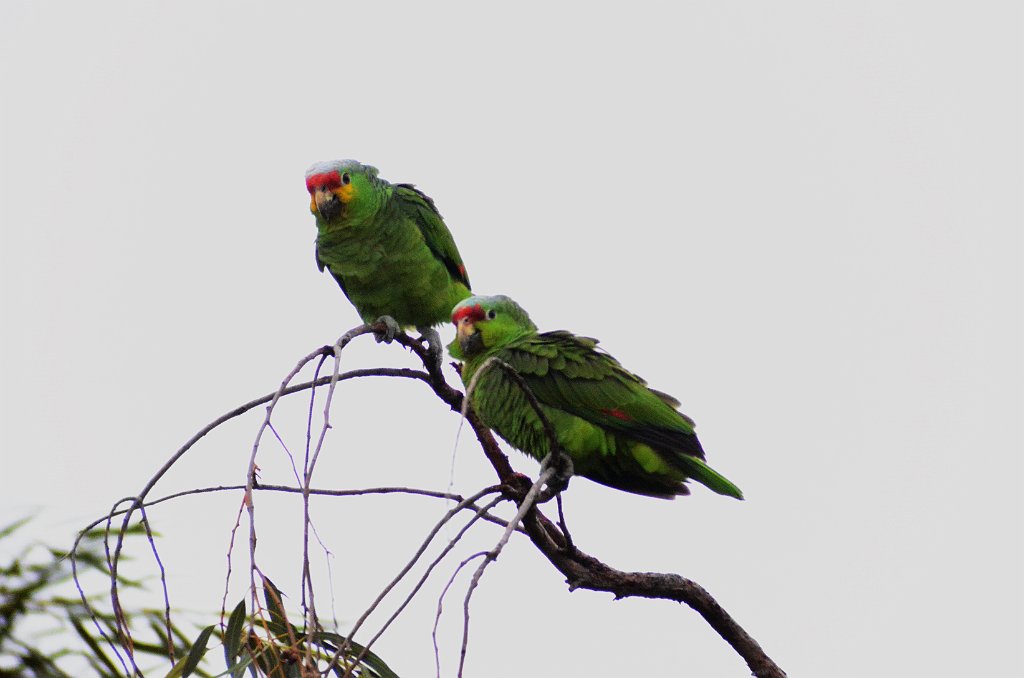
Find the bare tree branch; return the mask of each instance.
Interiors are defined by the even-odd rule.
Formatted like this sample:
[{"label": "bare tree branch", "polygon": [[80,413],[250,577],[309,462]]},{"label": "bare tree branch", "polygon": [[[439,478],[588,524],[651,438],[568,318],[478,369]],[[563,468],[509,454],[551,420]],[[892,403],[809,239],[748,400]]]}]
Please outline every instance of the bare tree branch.
[{"label": "bare tree branch", "polygon": [[[638,597],[665,599],[684,603],[699,613],[746,662],[753,675],[759,678],[784,678],[786,674],[704,588],[692,581],[675,574],[622,572],[571,546],[569,536],[534,507],[526,513],[523,523],[534,546],[566,577],[570,590],[583,589],[612,592],[617,598]],[[527,478],[512,471],[507,459],[500,451],[490,431],[480,423],[471,407],[465,407],[466,414],[485,453],[506,489],[506,494],[522,506],[532,485]],[[428,367],[428,383],[437,395],[454,409],[463,410],[462,394],[449,386],[438,371],[431,370],[419,346],[410,340],[410,348],[417,352]],[[533,395],[525,388],[524,394]]]},{"label": "bare tree branch", "polygon": [[475,559],[487,556],[488,551],[482,551],[472,554],[459,563],[451,575],[448,581],[444,587],[438,599],[434,623],[432,630],[432,640],[435,660],[436,678],[441,678],[440,659],[439,647],[437,641],[437,632],[440,620],[443,610],[443,601],[458,575],[467,564]]},{"label": "bare tree branch", "polygon": [[359,664],[363,660],[373,643],[377,641],[404,610],[417,594],[434,570],[459,542],[477,520],[481,519],[486,512],[505,500],[502,496],[493,499],[473,516],[459,531],[427,567],[413,588],[396,610],[382,626],[378,632],[366,643],[363,649],[355,659],[355,664]]},{"label": "bare tree branch", "polygon": [[[464,602],[464,626],[459,668],[461,674],[468,645],[468,604],[485,568],[499,555],[513,531],[524,532],[541,554],[565,577],[570,590],[583,589],[611,592],[616,598],[639,597],[680,601],[695,610],[743,658],[755,677],[762,678],[784,678],[786,674],[701,585],[676,574],[619,571],[573,546],[565,524],[558,488],[548,488],[558,499],[559,524],[552,523],[535,504],[546,497],[539,490],[556,476],[558,446],[554,431],[535,398],[515,371],[501,363],[502,368],[521,386],[543,422],[551,444],[551,452],[542,464],[538,482],[514,471],[489,429],[481,422],[460,391],[448,384],[438,365],[420,341],[401,333],[394,340],[417,355],[426,370],[383,368],[339,371],[340,350],[353,338],[382,328],[364,324],[345,334],[334,346],[325,346],[307,355],[274,392],[236,408],[196,432],[153,476],[138,495],[118,502],[108,515],[84,529],[82,535],[99,524],[123,515],[114,550],[107,550],[111,573],[114,616],[118,619],[117,564],[132,514],[139,509],[148,532],[145,507],[187,495],[223,491],[245,491],[243,510],[248,509],[250,517],[250,574],[262,576],[253,555],[255,541],[252,500],[256,491],[292,492],[302,495],[308,540],[310,496],[356,496],[364,494],[402,493],[448,499],[459,502],[433,529],[414,557],[357,622],[348,639],[400,579],[410,570],[438,531],[457,511],[470,510],[476,514],[421,576],[420,582],[372,641],[377,639],[408,603],[431,572],[475,521],[483,519],[505,526],[505,533],[493,550],[464,559],[455,574],[470,560],[484,556],[468,587]],[[329,427],[330,392],[325,405],[323,427],[314,449],[311,430],[314,398],[311,394],[305,458],[298,488],[255,483],[255,457],[263,431],[270,426],[270,417],[277,402],[286,395],[327,385],[333,390],[340,381],[367,376],[412,378],[426,383],[437,397],[455,412],[463,412],[502,485],[486,489],[467,499],[454,494],[409,488],[371,488],[360,490],[313,489],[310,485],[312,471]],[[148,501],[149,492],[175,463],[206,434],[228,421],[264,404],[270,404],[253,447],[246,485],[199,488]],[[518,514],[509,522],[489,513],[498,500],[481,507],[475,501],[496,490],[518,505]],[[319,356],[321,365],[332,356],[336,367],[331,376],[319,376],[319,365],[312,381],[295,385],[290,383],[303,367]],[[308,602],[307,633],[312,633],[317,624],[307,563],[303,572],[303,600]],[[131,673],[140,674],[133,655],[130,631],[118,620],[117,629],[121,648],[126,649]],[[76,576],[75,553],[81,534],[70,554],[80,596],[101,634],[117,653],[114,640],[105,635]],[[343,656],[349,641],[335,652],[332,662]],[[253,612],[262,614],[254,599]],[[454,581],[454,574],[445,589]]]},{"label": "bare tree branch", "polygon": [[537,510],[526,517],[524,524],[531,540],[541,553],[565,576],[570,590],[582,589],[611,592],[617,599],[632,597],[672,600],[686,604],[700,614],[747,663],[753,674],[759,678],[782,678],[787,674],[770,659],[760,646],[717,602],[703,587],[679,575],[671,574],[620,571],[577,549],[566,549],[551,537],[560,534],[558,528]]},{"label": "bare tree branch", "polygon": [[[475,502],[487,495],[496,493],[501,489],[498,487],[487,487],[461,502],[450,510],[435,524],[412,557],[406,564],[357,620],[349,632],[347,641],[340,646],[332,659],[332,662],[343,655],[350,648],[349,641],[356,632],[387,595],[408,573],[423,554],[439,531],[461,510],[467,505]],[[491,503],[487,508],[489,508],[495,504]],[[350,670],[345,672],[350,675]]]},{"label": "bare tree branch", "polygon": [[463,631],[457,677],[462,678],[468,645],[468,639],[470,620],[469,608],[472,595],[479,583],[485,570],[490,563],[496,560],[507,543],[513,531],[534,506],[542,487],[554,477],[556,473],[553,468],[548,467],[543,469],[541,474],[531,487],[520,503],[519,511],[510,523],[494,548],[487,552],[482,563],[478,567],[472,577],[465,596],[463,606]]}]

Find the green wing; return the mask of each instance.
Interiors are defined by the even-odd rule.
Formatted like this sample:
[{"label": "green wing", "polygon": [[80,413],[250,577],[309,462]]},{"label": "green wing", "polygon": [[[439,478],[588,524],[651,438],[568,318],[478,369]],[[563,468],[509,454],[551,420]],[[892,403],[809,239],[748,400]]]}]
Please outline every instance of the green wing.
[{"label": "green wing", "polygon": [[519,373],[541,403],[567,412],[606,429],[659,448],[666,448],[703,459],[704,453],[695,435],[693,422],[674,408],[679,404],[671,397],[648,388],[643,380],[625,369],[614,358],[598,348],[596,340],[577,336],[565,331],[554,331],[527,337],[504,348],[498,355]]},{"label": "green wing", "polygon": [[454,281],[461,282],[469,290],[470,284],[466,270],[451,234],[431,198],[420,191],[410,184],[396,184],[395,193],[402,210],[415,224],[421,232],[428,247],[435,257],[442,262]]},{"label": "green wing", "polygon": [[346,297],[347,298],[351,299],[343,279],[340,275],[335,273],[327,267],[327,265],[320,256],[319,249],[319,244],[315,242],[315,257],[318,268],[322,273],[326,268],[339,285]]}]

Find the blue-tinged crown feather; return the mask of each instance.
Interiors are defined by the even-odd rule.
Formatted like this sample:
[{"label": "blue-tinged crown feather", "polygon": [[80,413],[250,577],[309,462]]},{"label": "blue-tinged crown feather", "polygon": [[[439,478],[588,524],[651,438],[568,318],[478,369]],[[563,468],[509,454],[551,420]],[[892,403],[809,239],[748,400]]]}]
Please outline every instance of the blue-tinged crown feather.
[{"label": "blue-tinged crown feather", "polygon": [[372,178],[376,178],[378,174],[377,168],[369,165],[365,165],[353,159],[343,159],[341,160],[322,161],[314,164],[307,169],[305,175],[306,178],[317,175],[336,171],[341,172],[348,171],[358,173],[363,172]]}]

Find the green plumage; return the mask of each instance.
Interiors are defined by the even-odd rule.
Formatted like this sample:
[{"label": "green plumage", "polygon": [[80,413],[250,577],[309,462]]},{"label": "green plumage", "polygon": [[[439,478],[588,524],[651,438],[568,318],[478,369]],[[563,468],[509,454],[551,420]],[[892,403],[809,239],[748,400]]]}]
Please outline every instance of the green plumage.
[{"label": "green plumage", "polygon": [[390,183],[378,177],[376,168],[348,160],[314,165],[307,173],[307,186],[313,198],[311,205],[317,224],[316,261],[321,270],[328,269],[365,322],[372,323],[382,316],[390,316],[402,327],[414,326],[422,330],[447,321],[452,307],[470,294],[470,284],[461,258],[451,235],[432,200],[411,185]]},{"label": "green plumage", "polygon": [[691,478],[720,494],[742,498],[741,490],[704,463],[704,452],[694,432],[694,422],[676,410],[679,403],[667,395],[650,389],[644,381],[621,366],[613,357],[597,348],[596,340],[561,331],[539,333],[525,312],[507,296],[476,297],[465,299],[452,312],[459,336],[448,348],[456,358],[463,360],[462,378],[467,387],[482,368],[471,395],[471,404],[484,422],[514,447],[540,460],[547,456],[550,446],[541,421],[517,383],[498,365],[484,366],[491,357],[501,361],[516,371],[528,385],[554,429],[560,446],[573,459],[574,473],[611,487],[643,495],[667,497],[689,493],[684,481]]}]

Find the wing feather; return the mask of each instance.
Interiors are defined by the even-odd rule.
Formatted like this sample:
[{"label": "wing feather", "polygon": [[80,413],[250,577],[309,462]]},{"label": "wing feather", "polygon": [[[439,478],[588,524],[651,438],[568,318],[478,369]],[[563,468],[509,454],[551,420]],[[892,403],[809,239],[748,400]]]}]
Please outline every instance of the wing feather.
[{"label": "wing feather", "polygon": [[625,369],[616,359],[597,347],[597,340],[561,331],[554,331],[530,336],[502,350],[500,357],[521,375],[541,403],[577,416],[593,424],[654,446],[672,449],[703,458],[703,451],[694,433],[693,421],[675,409],[676,401],[668,395],[649,389],[644,380]]},{"label": "wing feather", "polygon": [[453,238],[431,198],[410,184],[396,184],[395,194],[405,214],[411,218],[421,232],[428,247],[435,257],[441,261],[453,279],[470,288],[470,284],[466,270]]}]

